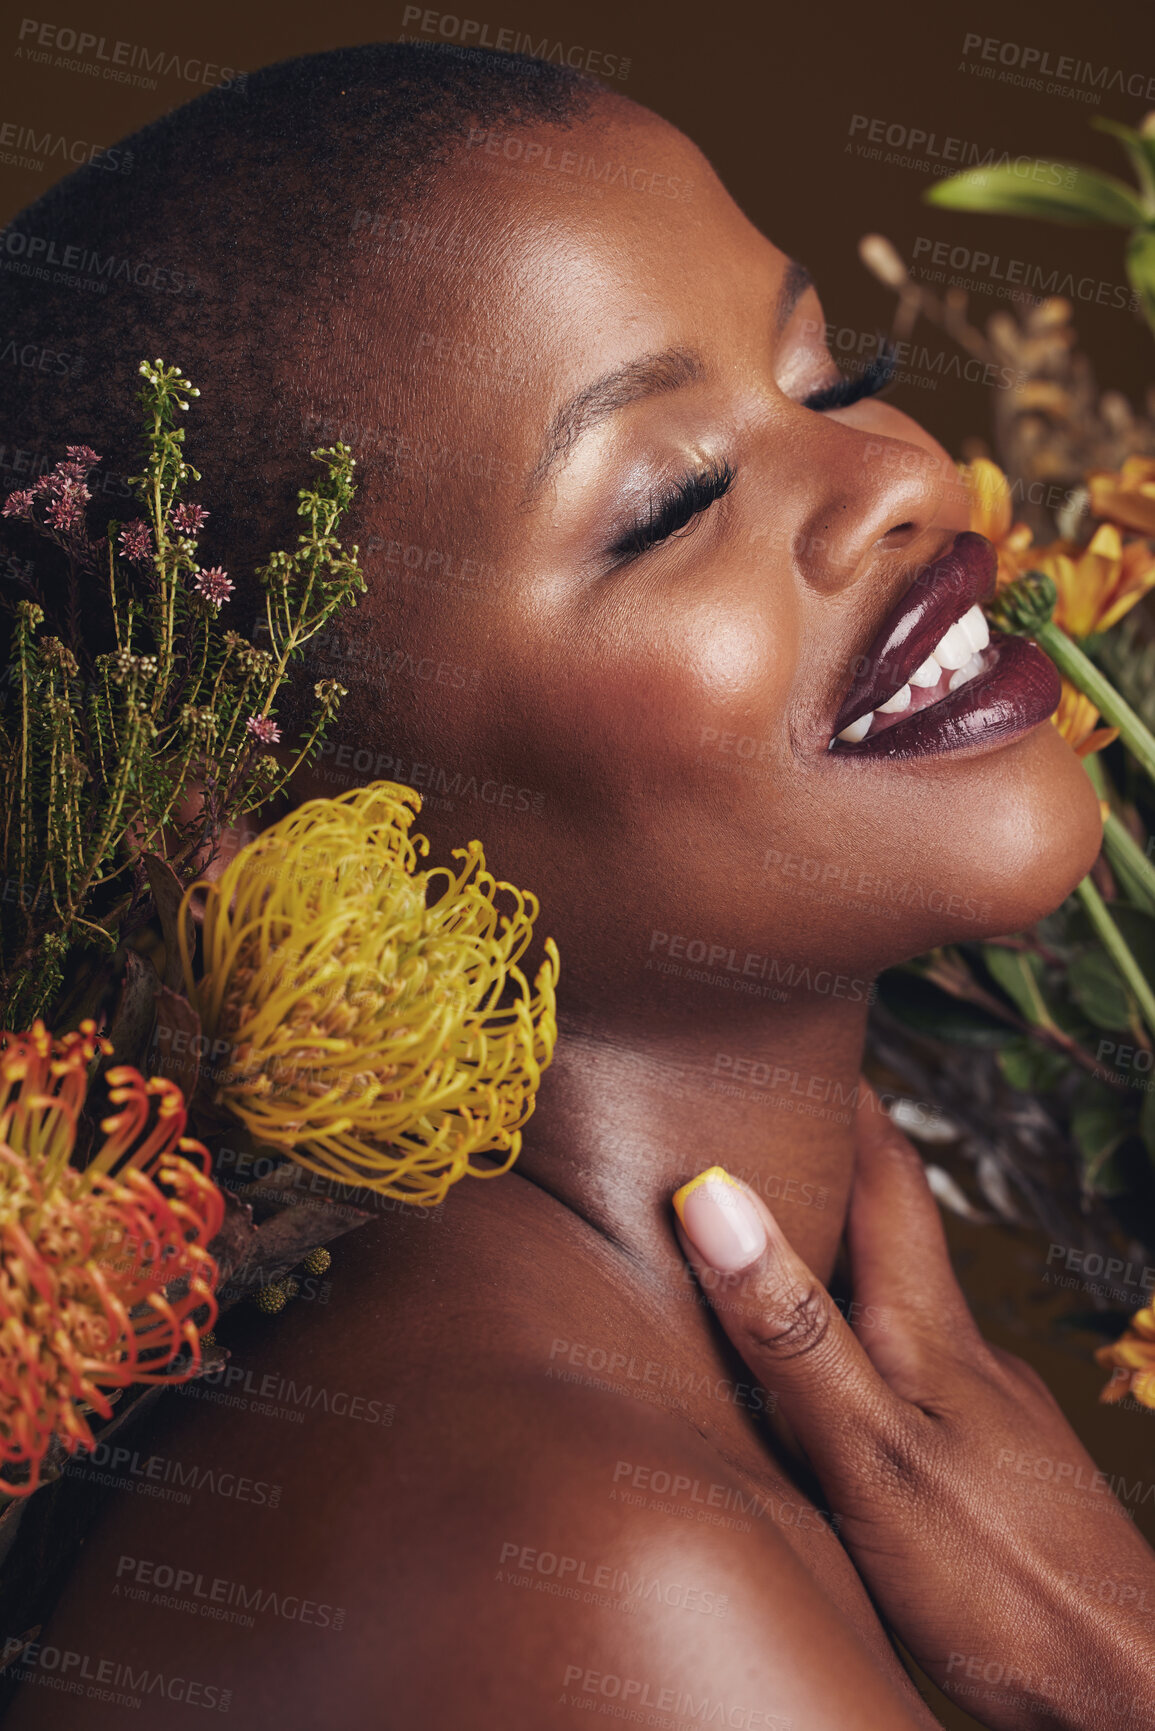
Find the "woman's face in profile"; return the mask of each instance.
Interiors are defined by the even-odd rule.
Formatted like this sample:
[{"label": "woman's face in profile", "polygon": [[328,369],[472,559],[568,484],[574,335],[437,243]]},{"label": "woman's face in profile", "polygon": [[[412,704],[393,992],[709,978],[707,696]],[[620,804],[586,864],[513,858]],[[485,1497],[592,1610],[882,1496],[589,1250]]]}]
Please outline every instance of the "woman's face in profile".
[{"label": "woman's face in profile", "polygon": [[[925,656],[986,587],[982,557],[934,566],[967,527],[968,505],[949,454],[900,411],[874,399],[823,409],[821,393],[840,377],[823,343],[823,308],[803,272],[747,222],[696,149],[668,124],[615,99],[572,128],[472,136],[438,200],[439,229],[468,237],[451,255],[415,244],[401,263],[362,253],[357,341],[367,358],[358,396],[370,425],[403,401],[424,442],[485,459],[393,474],[377,516],[358,631],[466,673],[452,685],[397,681],[388,725],[366,705],[356,722],[369,743],[394,751],[397,780],[422,763],[429,800],[421,825],[440,840],[461,842],[463,807],[439,816],[437,769],[518,790],[509,802],[469,808],[499,874],[536,888],[575,985],[588,962],[642,992],[658,986],[644,964],[676,937],[712,950],[789,957],[859,975],[936,944],[1017,928],[1058,904],[1098,849],[1098,804],[1081,766],[1046,718],[1058,694],[1048,670],[979,655],[981,697],[959,691],[969,675],[910,686],[908,710],[877,714],[863,749],[830,744],[861,691],[882,701],[866,659],[888,622]],[[470,562],[487,576],[457,587],[424,574]],[[407,572],[396,544],[442,555]],[[903,749],[879,749],[878,734],[903,723]]]}]

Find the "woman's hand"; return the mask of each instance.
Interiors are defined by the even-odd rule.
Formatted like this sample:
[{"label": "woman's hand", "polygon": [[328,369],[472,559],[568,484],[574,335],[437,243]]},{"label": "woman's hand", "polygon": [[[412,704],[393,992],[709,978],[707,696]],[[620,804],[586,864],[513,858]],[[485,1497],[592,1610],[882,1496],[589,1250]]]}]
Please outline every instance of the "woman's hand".
[{"label": "woman's hand", "polygon": [[972,1714],[993,1726],[1091,1728],[1155,1724],[1155,1559],[1034,1370],[982,1340],[952,1272],[938,1211],[916,1152],[866,1089],[858,1115],[858,1158],[847,1233],[855,1293],[850,1323],[787,1243],[769,1210],[752,1190],[715,1168],[682,1189],[675,1200],[683,1245],[727,1333],[752,1370],[779,1398],[779,1410],[813,1462],[850,1553],[885,1618],[930,1677]]}]

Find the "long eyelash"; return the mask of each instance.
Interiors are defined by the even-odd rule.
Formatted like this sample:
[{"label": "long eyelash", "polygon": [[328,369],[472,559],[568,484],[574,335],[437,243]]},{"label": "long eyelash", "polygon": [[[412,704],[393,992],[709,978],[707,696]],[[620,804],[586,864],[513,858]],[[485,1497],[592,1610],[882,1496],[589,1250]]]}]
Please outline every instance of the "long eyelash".
[{"label": "long eyelash", "polygon": [[891,383],[896,369],[896,350],[890,349],[882,352],[857,376],[847,375],[836,382],[812,393],[802,401],[802,406],[819,412],[846,407],[866,398],[877,395]]},{"label": "long eyelash", "polygon": [[637,520],[611,550],[619,560],[635,557],[683,530],[697,517],[728,492],[735,478],[735,471],[726,461],[713,465],[708,469],[682,479],[663,497],[651,501],[647,515]]}]

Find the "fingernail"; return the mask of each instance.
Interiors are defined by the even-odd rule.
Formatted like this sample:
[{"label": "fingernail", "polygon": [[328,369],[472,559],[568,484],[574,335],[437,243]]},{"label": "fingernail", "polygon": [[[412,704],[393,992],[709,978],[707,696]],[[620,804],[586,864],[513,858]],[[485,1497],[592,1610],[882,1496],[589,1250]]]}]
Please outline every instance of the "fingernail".
[{"label": "fingernail", "polygon": [[737,1272],[761,1257],[768,1239],[762,1220],[742,1187],[721,1166],[712,1166],[676,1192],[673,1203],[684,1230],[703,1259],[712,1267],[723,1272]]}]

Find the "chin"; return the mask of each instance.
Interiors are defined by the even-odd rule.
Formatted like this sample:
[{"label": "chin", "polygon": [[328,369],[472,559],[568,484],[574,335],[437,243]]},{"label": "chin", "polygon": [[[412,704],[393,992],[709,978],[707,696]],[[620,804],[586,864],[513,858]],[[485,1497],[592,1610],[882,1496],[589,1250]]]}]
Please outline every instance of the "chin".
[{"label": "chin", "polygon": [[[954,866],[984,910],[966,934],[971,939],[1021,930],[1056,909],[1089,871],[1101,847],[1102,825],[1098,796],[1082,764],[1056,729],[1047,722],[993,760],[989,787],[982,789],[966,835],[956,844]],[[926,947],[960,940],[956,920],[953,931],[938,929]]]}]

